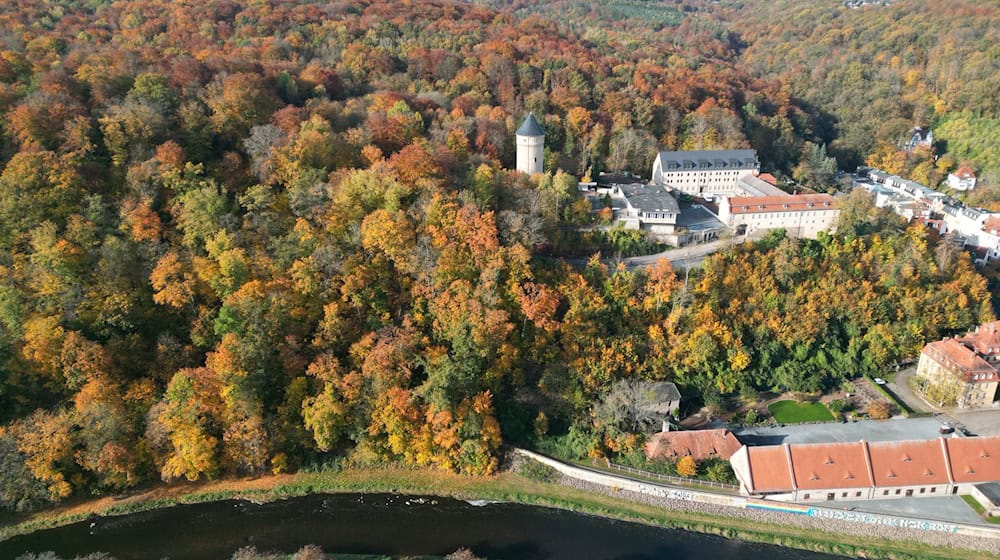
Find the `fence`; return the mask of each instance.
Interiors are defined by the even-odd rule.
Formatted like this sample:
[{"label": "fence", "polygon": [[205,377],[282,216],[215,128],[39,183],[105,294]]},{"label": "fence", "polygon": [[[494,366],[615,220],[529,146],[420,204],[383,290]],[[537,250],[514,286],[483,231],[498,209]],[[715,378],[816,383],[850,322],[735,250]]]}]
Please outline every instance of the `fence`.
[{"label": "fence", "polygon": [[647,478],[655,479],[674,484],[703,486],[720,489],[731,492],[739,492],[739,487],[734,485],[705,480],[671,476],[647,471],[612,463],[607,463],[610,470],[628,473]]}]

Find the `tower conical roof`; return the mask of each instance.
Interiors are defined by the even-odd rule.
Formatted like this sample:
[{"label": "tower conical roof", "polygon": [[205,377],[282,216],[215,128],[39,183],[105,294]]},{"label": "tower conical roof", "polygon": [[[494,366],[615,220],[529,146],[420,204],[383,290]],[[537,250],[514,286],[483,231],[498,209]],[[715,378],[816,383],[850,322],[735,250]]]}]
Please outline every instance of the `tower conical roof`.
[{"label": "tower conical roof", "polygon": [[521,136],[544,136],[544,131],[532,113],[529,114],[516,132],[516,135]]}]

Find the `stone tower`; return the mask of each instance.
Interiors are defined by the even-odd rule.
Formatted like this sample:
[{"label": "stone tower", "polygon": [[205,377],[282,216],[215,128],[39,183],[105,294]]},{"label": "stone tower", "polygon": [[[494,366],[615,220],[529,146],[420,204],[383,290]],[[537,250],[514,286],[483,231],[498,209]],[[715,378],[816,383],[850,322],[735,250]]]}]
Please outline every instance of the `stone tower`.
[{"label": "stone tower", "polygon": [[516,169],[529,175],[543,172],[544,146],[544,132],[534,115],[530,113],[516,132]]}]

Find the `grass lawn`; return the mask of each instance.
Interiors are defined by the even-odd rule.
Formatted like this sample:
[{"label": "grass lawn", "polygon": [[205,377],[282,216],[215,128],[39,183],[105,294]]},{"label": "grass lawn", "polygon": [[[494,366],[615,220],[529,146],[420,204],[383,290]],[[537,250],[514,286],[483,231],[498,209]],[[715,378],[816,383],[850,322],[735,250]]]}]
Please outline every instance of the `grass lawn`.
[{"label": "grass lawn", "polygon": [[986,515],[986,511],[980,503],[976,499],[969,495],[962,495],[963,500],[974,510],[988,522],[995,524],[1000,524],[1000,518]]},{"label": "grass lawn", "polygon": [[834,418],[831,412],[821,403],[801,403],[790,400],[782,400],[768,405],[768,409],[776,421],[783,424],[790,424],[806,422],[825,421],[833,421]]}]

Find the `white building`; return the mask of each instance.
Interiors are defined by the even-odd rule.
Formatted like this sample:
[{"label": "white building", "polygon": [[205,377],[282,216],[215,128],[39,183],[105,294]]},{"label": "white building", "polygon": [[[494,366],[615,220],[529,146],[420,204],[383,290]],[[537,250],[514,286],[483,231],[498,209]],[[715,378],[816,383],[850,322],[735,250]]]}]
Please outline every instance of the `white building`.
[{"label": "white building", "polygon": [[806,503],[813,502],[892,499],[897,498],[947,496],[973,493],[977,484],[1000,481],[1000,437],[976,437],[884,442],[849,442],[743,447],[731,457],[730,461],[743,495],[765,497],[769,500]]},{"label": "white building", "polygon": [[783,196],[751,197],[725,197],[720,204],[719,219],[735,231],[750,234],[758,230],[784,229],[793,237],[815,238],[820,231],[829,231],[836,225],[840,211],[831,195],[823,194],[785,195]]},{"label": "white building", "polygon": [[743,194],[738,181],[745,175],[755,175],[759,173],[760,165],[755,150],[712,150],[708,151],[662,151],[654,161],[651,180],[653,184],[697,196],[737,196]]},{"label": "white building", "polygon": [[516,170],[530,175],[543,172],[544,158],[544,131],[533,115],[530,112],[516,132]]},{"label": "white building", "polygon": [[977,181],[976,175],[974,173],[968,166],[962,166],[954,173],[949,173],[947,180],[947,184],[951,189],[961,191],[971,190],[975,188]]},{"label": "white building", "polygon": [[624,207],[617,216],[627,229],[645,229],[656,234],[671,234],[675,232],[677,220],[680,213],[678,202],[671,193],[665,188],[653,185],[632,184],[617,186],[612,194],[612,198],[621,198]]}]

